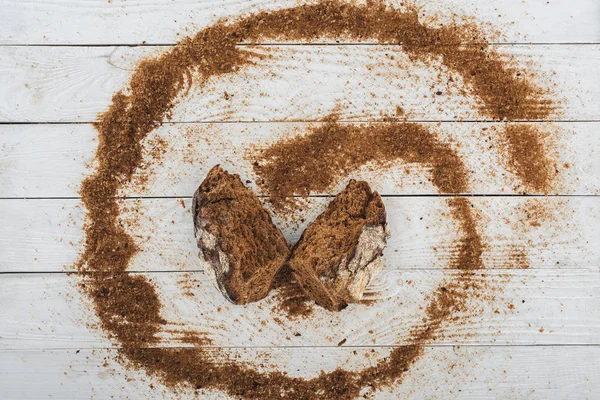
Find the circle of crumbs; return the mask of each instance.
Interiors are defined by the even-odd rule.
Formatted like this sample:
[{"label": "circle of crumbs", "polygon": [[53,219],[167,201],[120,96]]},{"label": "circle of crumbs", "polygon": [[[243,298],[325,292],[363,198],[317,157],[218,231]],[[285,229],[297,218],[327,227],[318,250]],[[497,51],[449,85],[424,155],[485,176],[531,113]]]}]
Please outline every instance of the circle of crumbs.
[{"label": "circle of crumbs", "polygon": [[[486,246],[478,232],[470,201],[463,197],[455,197],[448,200],[452,215],[459,224],[461,233],[457,255],[449,265],[458,270],[457,275],[436,290],[426,310],[426,325],[412,328],[408,345],[396,347],[376,365],[358,371],[336,370],[322,373],[313,379],[292,378],[281,372],[260,372],[250,365],[220,360],[205,349],[175,349],[151,347],[158,342],[156,334],[166,321],[160,317],[161,303],[153,285],[145,277],[128,273],[127,266],[138,250],[132,238],[119,223],[118,191],[141,165],[143,139],[165,119],[169,117],[177,96],[196,79],[201,85],[210,77],[234,72],[251,63],[251,53],[236,46],[240,41],[255,42],[267,39],[312,40],[322,37],[362,40],[375,39],[380,43],[401,44],[410,58],[428,61],[439,58],[446,68],[461,75],[473,94],[482,101],[481,112],[495,120],[543,119],[553,111],[552,103],[544,98],[544,94],[526,79],[517,77],[514,70],[489,48],[483,35],[473,24],[451,25],[432,30],[419,24],[417,10],[410,7],[402,11],[371,2],[363,6],[335,1],[320,2],[271,12],[259,12],[231,23],[219,22],[182,41],[163,55],[139,63],[126,91],[116,93],[109,108],[96,125],[99,135],[96,172],[82,182],[82,201],[87,209],[85,248],[78,263],[86,293],[91,297],[102,326],[120,345],[120,355],[128,362],[162,378],[163,382],[173,387],[185,382],[197,389],[216,389],[237,397],[268,399],[292,399],[355,398],[366,387],[377,388],[398,382],[410,367],[423,353],[423,343],[433,340],[440,327],[457,311],[463,309],[469,292],[479,290],[475,272],[483,267],[482,254]],[[461,162],[451,165],[439,165],[458,179],[454,186],[437,186],[441,193],[462,193],[468,184]],[[431,155],[420,162],[436,165]]]}]

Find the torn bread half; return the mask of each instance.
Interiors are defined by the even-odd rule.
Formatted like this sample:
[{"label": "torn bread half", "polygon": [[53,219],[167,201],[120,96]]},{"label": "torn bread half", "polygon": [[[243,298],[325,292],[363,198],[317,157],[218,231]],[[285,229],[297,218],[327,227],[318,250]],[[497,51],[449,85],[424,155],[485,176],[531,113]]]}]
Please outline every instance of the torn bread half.
[{"label": "torn bread half", "polygon": [[347,304],[360,301],[365,288],[375,274],[382,269],[381,256],[389,236],[385,208],[379,193],[372,192],[367,182],[351,180],[345,189],[336,196],[325,211],[310,224],[294,247],[288,263],[304,292],[319,305],[331,311],[338,311],[345,308]]},{"label": "torn bread half", "polygon": [[268,295],[273,280],[276,274],[284,264],[289,254],[288,245],[280,229],[275,226],[270,216],[253,192],[244,185],[237,174],[230,174],[218,165],[211,169],[195,193],[193,199],[192,212],[194,221],[195,235],[200,252],[200,257],[206,261],[205,270],[215,285],[227,299],[236,304],[243,304],[260,300]]}]

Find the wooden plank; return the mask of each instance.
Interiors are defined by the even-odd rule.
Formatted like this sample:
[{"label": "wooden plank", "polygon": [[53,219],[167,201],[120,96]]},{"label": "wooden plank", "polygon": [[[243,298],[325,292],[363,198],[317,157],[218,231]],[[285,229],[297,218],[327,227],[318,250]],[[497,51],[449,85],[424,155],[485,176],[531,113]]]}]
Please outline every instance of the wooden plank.
[{"label": "wooden plank", "polygon": [[71,125],[0,125],[0,196],[4,198],[9,197],[60,197],[77,196],[80,183],[91,170],[88,165],[93,159],[97,143],[97,134],[91,125],[69,124]]},{"label": "wooden plank", "polygon": [[[457,271],[443,269],[455,254],[456,224],[448,218],[447,198],[422,196],[436,193],[422,167],[398,168],[388,175],[359,170],[353,177],[369,179],[385,197],[393,233],[385,258],[386,270],[368,287],[367,301],[335,315],[319,309],[311,320],[289,321],[277,313],[274,298],[240,308],[226,303],[204,275],[191,232],[190,195],[211,165],[218,162],[256,181],[244,153],[251,144],[259,146],[294,132],[305,132],[309,124],[288,121],[313,121],[336,111],[344,121],[380,120],[402,106],[409,120],[483,120],[473,98],[459,94],[460,85],[440,86],[451,74],[407,62],[398,46],[264,46],[246,49],[271,57],[264,64],[210,82],[204,89],[194,88],[175,110],[174,121],[216,124],[168,124],[152,134],[169,140],[171,148],[151,173],[149,186],[138,186],[139,176],[121,193],[130,197],[170,197],[122,200],[126,224],[143,248],[130,267],[152,280],[161,296],[162,314],[168,321],[159,346],[182,346],[180,328],[207,332],[215,346],[224,346],[228,359],[255,362],[264,370],[283,369],[293,376],[314,377],[322,370],[369,366],[388,354],[392,346],[406,343],[410,327],[422,323],[422,309],[437,286],[456,277]],[[90,125],[1,125],[25,122],[92,122],[107,106],[113,93],[125,86],[137,61],[168,47],[105,46],[143,43],[170,44],[223,16],[288,6],[296,1],[234,0],[90,0],[82,3],[71,0],[5,0],[0,21],[0,121],[0,199],[0,230],[0,386],[3,398],[179,398],[183,396],[221,399],[222,392],[176,393],[142,371],[130,371],[115,361],[116,347],[99,328],[89,300],[78,290],[79,277],[67,274],[81,249],[84,214],[77,192],[80,181],[89,172],[97,137]],[[583,197],[473,197],[474,210],[481,215],[480,230],[490,247],[483,253],[487,268],[478,279],[486,282],[491,299],[472,299],[464,321],[445,326],[401,385],[375,393],[371,398],[495,398],[596,398],[600,396],[600,217],[598,140],[600,37],[598,19],[600,4],[597,0],[550,1],[418,0],[424,24],[442,22],[454,11],[496,24],[506,35],[494,47],[531,70],[540,71],[539,86],[551,88],[564,109],[550,118],[562,123],[535,123],[549,134],[547,144],[569,168],[561,169],[557,194]],[[482,127],[498,128],[498,123],[430,123],[444,138],[453,141],[471,172],[472,193],[502,195],[515,194],[516,181],[496,149],[488,150]],[[275,218],[292,242],[329,200],[313,196],[299,225]],[[525,223],[525,214],[542,209],[541,225]],[[515,269],[515,256],[528,252],[529,269]],[[10,45],[85,45],[80,47],[14,47]],[[219,123],[234,121],[272,121],[268,123]],[[530,41],[538,45],[505,45]],[[407,66],[397,73],[396,61]],[[597,43],[581,46],[565,43]],[[394,64],[384,54],[394,55]]]},{"label": "wooden plank", "polygon": [[[600,197],[475,197],[470,200],[480,217],[479,228],[489,247],[482,255],[488,268],[513,268],[518,254],[526,253],[530,268],[583,268],[600,266]],[[40,272],[73,271],[73,265],[82,249],[84,212],[78,199],[46,199],[24,200],[1,200],[0,218],[0,272]],[[384,255],[384,264],[393,269],[434,269],[445,268],[458,252],[455,241],[458,229],[448,215],[447,199],[439,197],[384,197],[392,234]],[[158,199],[131,199],[122,201],[124,223],[141,249],[129,268],[135,271],[165,271],[202,270],[202,262],[198,259],[190,212],[191,199],[162,198]],[[274,220],[282,229],[289,242],[296,242],[304,228],[325,208],[330,199],[312,197],[306,209],[296,215],[305,221],[297,224],[275,215]],[[524,218],[532,211],[541,215],[534,227]]]},{"label": "wooden plank", "polygon": [[[600,393],[600,348],[587,346],[580,347],[526,346],[512,347],[496,346],[431,347],[406,375],[402,383],[393,388],[374,393],[373,399],[446,399],[450,396],[454,399],[571,399],[575,393],[582,398],[596,398]],[[48,398],[72,399],[93,398],[138,399],[159,397],[165,399],[194,398],[190,389],[175,393],[162,385],[158,379],[146,376],[143,371],[128,369],[114,360],[117,353],[113,350],[84,350],[0,351],[0,385],[6,398],[26,400]],[[259,360],[263,367],[257,367],[263,371],[283,369],[291,376],[309,378],[317,376],[321,370],[330,371],[337,367],[348,369],[371,365],[390,351],[379,348],[287,348],[283,349],[231,349],[228,360],[248,359],[255,362]],[[202,399],[224,399],[223,393],[202,391]]]},{"label": "wooden plank", "polygon": [[[259,149],[280,139],[305,132],[322,123],[233,123],[229,124],[169,124],[159,128],[150,136],[150,140],[160,139],[169,143],[166,152],[144,175],[148,183],[139,185],[139,174],[122,194],[133,197],[156,196],[188,196],[193,193],[202,178],[212,166],[218,163],[248,179],[253,190],[258,191],[255,182],[257,178],[253,173],[251,148]],[[97,144],[97,133],[90,124],[68,124],[64,125],[0,125],[0,197],[77,197],[81,180],[93,171],[90,166]],[[490,146],[499,136],[504,125],[497,123],[425,123],[429,130],[439,133],[441,140],[461,144],[453,146],[470,172],[470,194],[520,194],[519,183],[514,174],[507,166],[499,146]],[[600,123],[595,122],[563,123],[531,123],[541,132],[546,132],[545,146],[549,154],[557,158],[559,184],[553,193],[562,194],[593,195],[600,193]],[[386,195],[411,194],[436,194],[438,190],[428,181],[429,171],[417,165],[404,164],[399,168],[391,168],[376,172],[364,167],[350,177],[367,180],[380,193]]]},{"label": "wooden plank", "polygon": [[[489,120],[478,109],[476,99],[461,92],[463,81],[442,68],[410,61],[399,46],[297,46],[271,46],[244,47],[249,51],[270,57],[233,75],[211,80],[202,88],[195,86],[174,110],[172,121],[265,121],[318,120],[335,111],[343,121],[377,120],[386,115],[395,116],[398,105],[404,109],[408,120]],[[5,72],[0,78],[0,122],[91,122],[109,105],[112,95],[126,84],[137,60],[161,51],[161,47],[1,47],[0,52],[0,68]],[[600,80],[596,79],[600,53],[600,45],[515,45],[511,46],[494,46],[497,51],[512,57],[529,70],[539,71],[539,86],[551,87],[562,108],[552,119],[557,120],[595,120],[600,114]]]},{"label": "wooden plank", "polygon": [[[297,5],[295,0],[284,0],[273,2],[262,0],[177,0],[168,2],[141,0],[114,1],[88,0],[84,2],[57,0],[36,1],[4,0],[0,26],[0,44],[105,44],[174,43],[185,36],[221,18],[235,16],[259,10],[272,10]],[[446,22],[450,13],[475,17],[479,21],[497,26],[504,34],[503,41],[512,42],[519,41],[553,43],[580,42],[600,42],[600,35],[597,29],[597,16],[600,11],[599,4],[593,0],[553,1],[536,1],[504,0],[500,2],[491,2],[483,0],[446,0],[442,2],[422,0],[417,2],[420,7],[423,24]],[[394,0],[387,3],[398,6],[401,0]]]},{"label": "wooden plank", "polygon": [[[423,324],[424,310],[432,292],[440,285],[453,279],[459,272],[450,270],[408,271],[383,271],[367,289],[366,298],[377,301],[373,304],[352,304],[342,312],[333,313],[317,307],[309,319],[287,320],[276,307],[278,303],[274,297],[243,306],[229,304],[203,273],[152,273],[147,275],[157,289],[162,304],[161,316],[168,322],[161,327],[159,347],[193,346],[181,343],[182,331],[203,332],[212,342],[211,346],[225,347],[336,346],[342,341],[349,346],[385,346],[407,344],[412,327]],[[473,297],[468,301],[459,323],[442,325],[439,338],[431,343],[444,344],[501,344],[520,345],[543,344],[600,344],[600,276],[597,268],[586,270],[488,270],[476,279],[487,288],[480,293],[493,296],[493,300]],[[89,301],[77,288],[80,278],[63,274],[0,274],[0,299],[3,306],[0,312],[1,347],[8,349],[96,348],[114,346],[96,327],[97,321]]]}]

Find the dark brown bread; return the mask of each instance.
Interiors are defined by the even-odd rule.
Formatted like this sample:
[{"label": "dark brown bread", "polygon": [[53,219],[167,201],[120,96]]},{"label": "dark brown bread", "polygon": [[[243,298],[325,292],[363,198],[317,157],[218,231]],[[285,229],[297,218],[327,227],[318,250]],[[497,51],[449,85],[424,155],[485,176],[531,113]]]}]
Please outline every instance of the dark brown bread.
[{"label": "dark brown bread", "polygon": [[288,263],[304,292],[319,305],[329,310],[338,311],[342,309],[349,303],[359,301],[366,286],[374,275],[381,270],[380,258],[388,237],[385,208],[379,194],[372,191],[366,182],[351,180],[345,189],[337,195],[327,208],[305,231],[293,250]]},{"label": "dark brown bread", "polygon": [[274,277],[284,264],[289,254],[289,249],[283,234],[273,223],[270,216],[253,192],[245,187],[237,174],[230,174],[217,165],[211,169],[194,195],[192,208],[197,244],[201,251],[200,255],[207,263],[206,271],[226,298],[236,304],[243,304],[260,300],[268,295]]}]

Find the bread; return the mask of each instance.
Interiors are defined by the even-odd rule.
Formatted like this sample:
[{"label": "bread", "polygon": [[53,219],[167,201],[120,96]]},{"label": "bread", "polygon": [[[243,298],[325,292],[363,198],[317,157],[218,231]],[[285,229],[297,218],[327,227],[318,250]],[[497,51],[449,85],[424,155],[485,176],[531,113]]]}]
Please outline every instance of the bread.
[{"label": "bread", "polygon": [[375,274],[382,270],[381,255],[389,236],[384,205],[381,198],[377,192],[372,192],[367,182],[351,180],[345,189],[337,195],[327,208],[305,231],[293,249],[288,264],[304,292],[319,305],[331,311],[338,311],[344,308],[347,304],[359,301],[366,286]]},{"label": "bread", "polygon": [[276,274],[284,264],[289,254],[289,248],[281,231],[273,223],[270,216],[253,192],[244,186],[238,174],[230,174],[217,165],[211,169],[197,190],[194,195],[192,209],[197,244],[200,249],[200,257],[206,261],[205,270],[216,286],[227,299],[236,304],[244,304],[262,299],[268,295],[273,280]]}]

